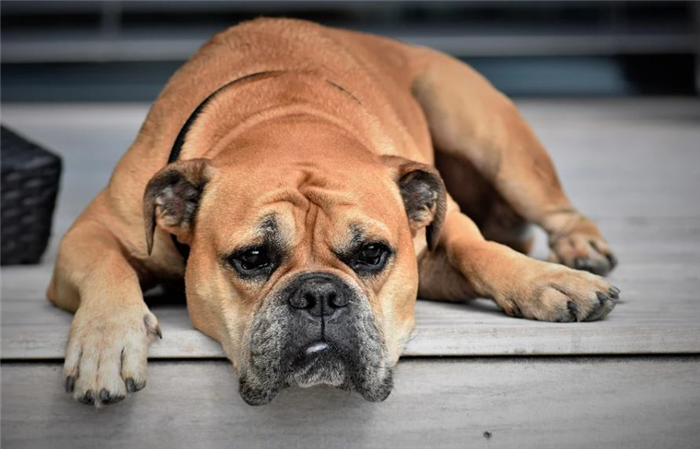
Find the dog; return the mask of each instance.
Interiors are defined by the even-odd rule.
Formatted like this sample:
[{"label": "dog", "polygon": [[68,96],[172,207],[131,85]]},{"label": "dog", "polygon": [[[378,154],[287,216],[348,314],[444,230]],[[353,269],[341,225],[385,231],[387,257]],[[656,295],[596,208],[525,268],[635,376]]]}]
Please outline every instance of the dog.
[{"label": "dog", "polygon": [[[376,36],[287,19],[259,19],[237,25],[213,37],[173,75],[153,105],[132,146],[120,160],[110,180],[63,238],[47,296],[57,306],[75,313],[67,345],[64,371],[65,387],[78,401],[98,406],[117,402],[146,385],[148,344],[162,335],[158,322],[143,300],[144,289],[184,280],[189,314],[194,328],[219,341],[239,376],[242,400],[253,405],[268,404],[283,388],[323,384],[354,390],[370,401],[383,401],[392,390],[392,371],[413,329],[415,298],[449,301],[490,298],[509,316],[546,321],[571,322],[600,320],[614,308],[621,291],[602,278],[616,265],[616,258],[594,223],[577,211],[564,194],[551,159],[511,101],[468,65],[439,52]],[[552,257],[546,262],[527,257],[532,244],[531,225],[541,226],[548,234]]]}]

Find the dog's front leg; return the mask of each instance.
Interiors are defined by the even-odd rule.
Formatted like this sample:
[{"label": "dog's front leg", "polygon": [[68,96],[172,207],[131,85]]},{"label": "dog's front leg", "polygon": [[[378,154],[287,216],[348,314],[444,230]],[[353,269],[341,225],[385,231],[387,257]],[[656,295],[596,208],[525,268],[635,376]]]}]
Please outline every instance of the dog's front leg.
[{"label": "dog's front leg", "polygon": [[[506,314],[533,319],[547,321],[590,321],[602,318],[613,309],[619,296],[619,290],[597,275],[568,268],[564,266],[532,259],[498,243],[484,240],[474,222],[454,208],[447,214],[439,244],[433,254],[424,254],[425,260],[421,260],[421,271],[430,269],[431,263],[441,266],[449,265],[462,276],[466,287],[455,291],[471,291],[477,296],[493,299]],[[435,270],[432,279],[421,274],[421,292],[426,291],[433,297],[456,294],[447,292],[440,292],[440,286],[455,285],[454,279],[448,283]],[[447,257],[447,265],[443,261],[431,258]],[[444,297],[440,299],[456,300],[460,298]]]},{"label": "dog's front leg", "polygon": [[67,345],[64,371],[65,389],[81,402],[98,406],[117,402],[125,398],[126,394],[143,388],[146,384],[148,347],[156,335],[162,335],[157,320],[144,303],[138,275],[129,262],[122,247],[111,231],[99,222],[84,218],[78,221],[62,240],[53,278],[47,293],[50,300],[58,306],[75,313]]}]

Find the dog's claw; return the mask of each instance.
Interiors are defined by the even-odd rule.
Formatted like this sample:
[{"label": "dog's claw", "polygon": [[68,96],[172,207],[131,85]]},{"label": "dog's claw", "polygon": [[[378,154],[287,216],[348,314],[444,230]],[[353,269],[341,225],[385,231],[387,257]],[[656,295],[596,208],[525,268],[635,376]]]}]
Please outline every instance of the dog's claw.
[{"label": "dog's claw", "polygon": [[149,332],[157,336],[161,339],[163,338],[162,332],[157,322],[153,324],[150,317],[147,313],[143,318],[144,323],[147,330]]},{"label": "dog's claw", "polygon": [[74,391],[76,378],[73,376],[67,376],[65,380],[64,386],[67,393],[71,393]]},{"label": "dog's claw", "polygon": [[113,404],[121,401],[125,399],[125,396],[121,395],[111,395],[109,391],[106,389],[102,389],[99,396],[101,403],[106,405],[107,404]]},{"label": "dog's claw", "polygon": [[609,298],[606,294],[600,292],[596,292],[597,299],[598,299],[601,304],[603,304],[610,299]]},{"label": "dog's claw", "polygon": [[84,404],[90,405],[94,405],[95,399],[94,394],[92,390],[88,390],[85,394],[85,395],[79,398],[80,402]]},{"label": "dog's claw", "polygon": [[574,320],[578,322],[579,320],[577,313],[579,309],[578,305],[574,302],[572,301],[568,301],[567,303],[567,307]]},{"label": "dog's claw", "polygon": [[125,384],[126,382],[126,386],[127,392],[131,393],[136,392],[146,387],[146,383],[145,381],[138,383],[132,378],[127,378]]}]

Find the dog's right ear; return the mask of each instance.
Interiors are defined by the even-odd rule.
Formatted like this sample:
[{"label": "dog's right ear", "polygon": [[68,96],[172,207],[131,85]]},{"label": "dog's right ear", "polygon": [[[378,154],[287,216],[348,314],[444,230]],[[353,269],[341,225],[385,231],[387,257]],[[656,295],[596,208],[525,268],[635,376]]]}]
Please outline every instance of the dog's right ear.
[{"label": "dog's right ear", "polygon": [[149,182],[146,188],[143,201],[143,209],[148,255],[152,253],[156,225],[167,232],[175,235],[179,242],[189,244],[197,210],[205,185],[211,179],[212,168],[208,159],[193,159],[171,163],[156,174]]},{"label": "dog's right ear", "polygon": [[438,242],[446,212],[446,189],[443,181],[438,171],[434,166],[417,162],[402,157],[383,155],[382,160],[393,172],[393,176],[399,187],[411,228],[414,232],[422,228],[426,228],[426,239],[429,250],[434,250]]}]

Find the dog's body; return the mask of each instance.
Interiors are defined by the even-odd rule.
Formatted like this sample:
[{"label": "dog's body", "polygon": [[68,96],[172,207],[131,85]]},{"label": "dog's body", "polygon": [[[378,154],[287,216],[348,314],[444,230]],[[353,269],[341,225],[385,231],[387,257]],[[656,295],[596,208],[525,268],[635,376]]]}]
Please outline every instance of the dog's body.
[{"label": "dog's body", "polygon": [[[145,385],[147,347],[160,328],[143,301],[142,288],[185,277],[189,313],[195,327],[221,342],[241,377],[241,394],[249,403],[268,403],[281,387],[322,383],[357,389],[369,400],[383,400],[391,390],[391,372],[413,327],[414,298],[462,301],[476,297],[490,297],[509,315],[549,321],[578,321],[599,319],[611,311],[620,292],[598,276],[565,266],[606,274],[614,266],[614,257],[593,223],[576,212],[563,193],[550,159],[510,101],[466,65],[432,50],[408,46],[392,40],[290,20],[256,20],[218,34],[172,77],[152,108],[134,144],[119,163],[106,189],[94,200],[63,239],[48,297],[58,306],[76,312],[66,354],[66,387],[85,403],[112,403]],[[542,226],[550,236],[553,264],[534,260],[510,248],[526,253],[531,243],[527,228],[530,223]],[[187,259],[177,248],[185,244],[190,248]]]}]

